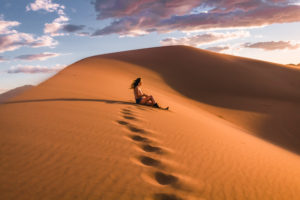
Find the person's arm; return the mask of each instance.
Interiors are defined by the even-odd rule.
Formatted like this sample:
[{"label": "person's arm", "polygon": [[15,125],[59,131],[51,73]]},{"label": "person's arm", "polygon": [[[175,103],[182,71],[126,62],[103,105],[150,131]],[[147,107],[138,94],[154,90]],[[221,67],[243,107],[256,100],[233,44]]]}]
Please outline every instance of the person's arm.
[{"label": "person's arm", "polygon": [[142,90],[140,89],[142,88],[138,88],[138,96],[140,97],[146,96],[148,95],[144,94]]},{"label": "person's arm", "polygon": [[135,88],[134,89],[135,98],[140,98],[140,95],[137,87]]},{"label": "person's arm", "polygon": [[140,88],[136,87],[135,90],[136,90],[137,98],[141,98],[142,97],[146,95],[144,94],[143,94],[142,90]]},{"label": "person's arm", "polygon": [[142,92],[141,97],[143,96],[147,97],[148,95],[143,93]]}]

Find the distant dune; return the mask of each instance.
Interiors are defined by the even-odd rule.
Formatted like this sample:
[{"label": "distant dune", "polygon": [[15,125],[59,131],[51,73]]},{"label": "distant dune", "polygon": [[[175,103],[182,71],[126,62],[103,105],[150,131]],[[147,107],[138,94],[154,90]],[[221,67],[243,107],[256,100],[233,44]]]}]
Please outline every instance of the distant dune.
[{"label": "distant dune", "polygon": [[[67,67],[51,78],[0,106],[0,194],[3,199],[115,199],[175,200],[186,199],[190,200],[259,199],[297,200],[300,195],[300,126],[298,122],[300,118],[300,71],[297,67],[282,65],[244,58],[220,54],[184,46],[172,46],[137,50],[94,56],[79,61]],[[162,106],[170,106],[169,112],[135,104],[130,84],[137,77],[142,77],[143,89],[146,94],[152,94]]]},{"label": "distant dune", "polygon": [[288,65],[295,66],[300,66],[300,62],[299,64],[290,64]]},{"label": "distant dune", "polygon": [[23,85],[25,86],[18,87],[8,91],[1,94],[0,95],[0,103],[1,103],[10,99],[11,98],[12,98],[20,94],[21,94],[34,86],[30,85]]}]

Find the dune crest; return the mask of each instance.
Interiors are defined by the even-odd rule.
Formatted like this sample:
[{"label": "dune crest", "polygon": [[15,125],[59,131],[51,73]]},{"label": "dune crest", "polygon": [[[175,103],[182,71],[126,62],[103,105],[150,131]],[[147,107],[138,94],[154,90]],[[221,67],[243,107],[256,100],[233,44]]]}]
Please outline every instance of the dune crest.
[{"label": "dune crest", "polygon": [[[72,64],[53,77],[0,106],[0,194],[3,199],[149,199],[157,200],[242,199],[298,199],[300,192],[299,128],[297,124],[300,93],[299,69],[248,59],[218,54],[183,46],[173,46],[122,52],[90,57]],[[144,93],[153,95],[161,105],[169,105],[172,111],[165,111],[134,104],[133,93],[129,88],[131,81],[137,77],[142,77]]]}]

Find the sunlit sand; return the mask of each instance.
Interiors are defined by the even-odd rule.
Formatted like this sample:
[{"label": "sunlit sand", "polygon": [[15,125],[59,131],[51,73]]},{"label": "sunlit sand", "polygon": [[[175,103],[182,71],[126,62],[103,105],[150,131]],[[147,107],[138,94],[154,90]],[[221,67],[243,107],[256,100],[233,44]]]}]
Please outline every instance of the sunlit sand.
[{"label": "sunlit sand", "polygon": [[[90,57],[79,61],[69,66],[51,78],[0,106],[0,199],[116,199],[120,200],[147,199],[161,200],[198,199],[216,200],[235,199],[263,200],[261,199],[298,200],[300,195],[300,113],[300,68],[214,53],[185,46],[172,46],[123,52]],[[152,94],[161,106],[170,106],[170,110],[166,111],[135,104],[133,93],[129,88],[132,80],[142,76],[144,92]]]}]

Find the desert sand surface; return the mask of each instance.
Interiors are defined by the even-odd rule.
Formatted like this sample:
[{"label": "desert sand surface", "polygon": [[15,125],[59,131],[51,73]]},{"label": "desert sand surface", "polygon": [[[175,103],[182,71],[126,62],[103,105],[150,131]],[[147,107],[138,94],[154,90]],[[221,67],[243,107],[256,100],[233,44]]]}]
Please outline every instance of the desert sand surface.
[{"label": "desert sand surface", "polygon": [[0,94],[0,103],[7,101],[11,98],[12,98],[21,94],[31,88],[35,86],[29,85],[23,85],[25,86],[18,87],[5,92]]},{"label": "desert sand surface", "polygon": [[[300,127],[299,123],[300,99],[300,70],[295,67],[219,54],[184,46],[171,46],[122,52],[90,57],[79,61],[67,67],[51,78],[0,106],[0,199],[49,199],[168,200],[228,200],[240,199],[255,200],[267,199],[290,200],[298,200],[300,195]],[[166,111],[140,105],[134,103],[133,91],[129,89],[131,81],[142,76],[143,90],[146,94],[152,94],[162,106],[170,106],[170,110]]]}]

